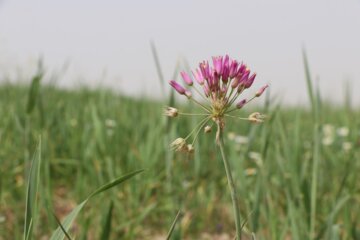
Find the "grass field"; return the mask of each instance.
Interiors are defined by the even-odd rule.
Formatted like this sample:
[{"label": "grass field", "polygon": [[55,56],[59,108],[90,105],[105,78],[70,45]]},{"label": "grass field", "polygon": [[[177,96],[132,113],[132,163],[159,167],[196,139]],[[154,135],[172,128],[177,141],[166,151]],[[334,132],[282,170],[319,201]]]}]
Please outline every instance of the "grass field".
[{"label": "grass field", "polygon": [[[182,210],[181,215],[171,239],[213,239],[217,238],[228,239],[235,234],[231,203],[222,163],[214,141],[214,133],[199,136],[194,155],[172,153],[168,144],[177,137],[186,135],[196,123],[196,117],[182,118],[169,121],[161,114],[168,101],[158,102],[147,99],[137,99],[121,96],[105,89],[91,90],[87,89],[63,90],[51,86],[35,85],[31,86],[4,84],[0,86],[0,240],[23,239],[26,198],[26,190],[32,157],[38,147],[41,152],[40,176],[38,198],[38,213],[33,223],[34,239],[48,239],[58,225],[53,213],[61,220],[78,204],[102,184],[139,169],[145,170],[122,184],[92,198],[79,215],[69,234],[79,239],[164,239],[178,210]],[[245,116],[257,109],[268,116],[267,122],[259,125],[229,120],[226,127],[226,151],[231,162],[240,200],[240,207],[245,228],[256,235],[256,239],[360,239],[360,111],[347,105],[335,106],[321,101],[315,90],[309,88],[309,107],[287,107],[268,99],[264,106],[246,107],[243,111]],[[182,105],[191,111],[192,105]]]}]

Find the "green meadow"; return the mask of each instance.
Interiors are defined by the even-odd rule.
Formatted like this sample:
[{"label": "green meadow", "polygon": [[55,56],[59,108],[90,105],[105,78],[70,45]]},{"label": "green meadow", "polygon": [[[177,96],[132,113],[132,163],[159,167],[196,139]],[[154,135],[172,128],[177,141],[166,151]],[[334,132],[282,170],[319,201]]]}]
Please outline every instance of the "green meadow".
[{"label": "green meadow", "polygon": [[[29,76],[29,84],[0,84],[0,239],[49,239],[58,227],[58,239],[166,239],[171,227],[171,239],[233,239],[235,229],[233,219],[232,206],[223,164],[215,140],[215,131],[200,135],[195,145],[195,152],[191,154],[174,153],[168,146],[175,138],[186,136],[198,123],[199,117],[166,118],[163,113],[165,106],[176,106],[191,112],[199,108],[193,105],[177,101],[172,94],[159,101],[142,98],[128,97],[104,88],[98,89],[79,88],[67,90],[44,83],[40,73],[33,77]],[[311,75],[305,64],[305,77],[308,87],[308,106],[287,106],[270,94],[264,94],[262,104],[249,104],[238,114],[245,116],[257,111],[266,114],[266,122],[258,124],[229,119],[226,123],[225,150],[231,163],[238,194],[245,239],[291,239],[295,240],[312,239],[360,239],[360,108],[351,107],[349,96],[344,96],[344,103],[334,105],[321,99],[321,89],[316,89],[311,80]],[[63,221],[73,209],[79,210],[75,215],[72,211],[73,222],[67,224]],[[163,88],[170,88],[164,80]]]}]

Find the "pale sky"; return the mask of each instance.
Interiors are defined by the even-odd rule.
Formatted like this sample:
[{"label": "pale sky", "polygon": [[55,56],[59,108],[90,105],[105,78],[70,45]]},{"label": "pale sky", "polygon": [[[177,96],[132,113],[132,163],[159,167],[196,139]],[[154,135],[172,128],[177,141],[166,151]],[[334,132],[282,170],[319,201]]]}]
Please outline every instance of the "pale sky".
[{"label": "pale sky", "polygon": [[67,72],[58,81],[59,86],[76,86],[80,83],[95,86],[100,84],[120,90],[128,94],[162,95],[150,48],[150,40],[155,41],[165,77],[169,81],[179,57],[186,58],[192,68],[197,67],[198,62],[216,55],[228,54],[232,57],[246,63],[258,75],[253,91],[265,83],[271,84],[271,93],[282,97],[285,103],[307,103],[307,97],[301,50],[304,45],[308,54],[312,75],[318,82],[323,96],[338,102],[344,100],[344,81],[351,81],[354,102],[360,104],[360,23],[360,0],[255,0],[241,1],[197,0],[167,1],[163,0],[139,1],[122,1],[64,0],[60,1],[38,0],[0,0],[0,76],[10,76],[15,79],[18,74],[24,81],[34,71],[37,57],[42,56],[49,72],[59,71],[65,63],[70,63]]}]

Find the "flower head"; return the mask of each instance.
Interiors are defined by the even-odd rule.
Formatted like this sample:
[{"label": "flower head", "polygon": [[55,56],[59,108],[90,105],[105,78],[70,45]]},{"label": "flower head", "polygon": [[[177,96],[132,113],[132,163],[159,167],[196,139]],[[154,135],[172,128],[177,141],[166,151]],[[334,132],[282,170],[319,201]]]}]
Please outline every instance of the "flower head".
[{"label": "flower head", "polygon": [[[212,67],[208,61],[203,61],[199,64],[199,68],[192,71],[192,75],[198,85],[196,86],[189,74],[183,71],[180,73],[182,78],[188,87],[192,88],[206,103],[196,100],[191,91],[185,88],[172,79],[169,83],[179,94],[187,96],[190,100],[199,105],[206,113],[200,114],[192,114],[199,116],[205,116],[199,124],[196,130],[192,131],[189,136],[184,139],[184,143],[178,139],[171,144],[177,150],[182,150],[187,149],[188,152],[193,149],[190,147],[186,147],[186,139],[194,133],[196,139],[201,129],[205,129],[205,132],[209,132],[211,129],[207,122],[212,121],[218,126],[218,131],[220,131],[225,127],[225,117],[234,117],[239,119],[257,123],[263,122],[264,116],[259,113],[255,113],[246,118],[230,115],[230,113],[240,109],[257,97],[261,96],[268,86],[266,85],[258,90],[251,99],[238,101],[239,96],[247,89],[251,87],[256,77],[256,73],[252,73],[248,67],[244,63],[240,63],[236,60],[232,59],[227,55],[212,57]],[[165,115],[172,117],[175,115],[181,114],[169,108],[168,108]],[[192,115],[188,114],[181,113],[185,115]]]}]

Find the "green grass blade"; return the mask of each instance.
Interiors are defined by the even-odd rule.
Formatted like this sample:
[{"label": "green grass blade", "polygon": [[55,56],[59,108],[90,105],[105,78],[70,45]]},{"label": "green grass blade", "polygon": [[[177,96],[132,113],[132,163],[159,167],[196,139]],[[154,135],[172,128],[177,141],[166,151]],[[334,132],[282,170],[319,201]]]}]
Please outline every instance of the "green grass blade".
[{"label": "green grass blade", "polygon": [[33,219],[31,219],[29,224],[28,231],[26,234],[25,240],[26,239],[30,239],[32,235],[31,236],[32,233]]},{"label": "green grass blade", "polygon": [[88,199],[94,196],[111,188],[119,184],[136,175],[144,171],[144,169],[141,169],[128,174],[117,179],[116,179],[109,183],[104,185],[103,186],[99,188],[91,194],[88,198]]},{"label": "green grass blade", "polygon": [[321,146],[320,144],[321,138],[319,113],[320,103],[320,94],[318,90],[316,96],[314,93],[312,81],[311,77],[306,53],[303,48],[303,56],[305,72],[309,96],[311,101],[312,107],[312,113],[314,121],[313,140],[313,148],[312,171],[311,183],[310,214],[310,220],[309,239],[314,239],[315,237],[316,225],[315,227],[316,220],[317,204],[318,179],[319,169],[318,171],[321,154],[320,151]]},{"label": "green grass blade", "polygon": [[328,218],[327,222],[327,226],[329,234],[328,239],[331,239],[332,232],[334,229],[332,228],[336,225],[335,220],[336,215],[339,213],[342,208],[351,198],[351,197],[347,195],[348,196],[343,197],[342,199],[338,201],[333,210]]},{"label": "green grass blade", "polygon": [[61,222],[54,213],[53,215],[57,223],[61,229],[62,231],[65,235],[68,240],[72,240],[72,239],[65,229],[61,223]]},{"label": "green grass blade", "polygon": [[59,226],[53,234],[50,239],[51,240],[63,240],[65,236],[64,232],[68,232],[73,222],[79,213],[85,205],[89,199],[88,198],[74,208],[70,213],[70,214],[66,216],[61,225],[62,225],[61,227]]},{"label": "green grass blade", "polygon": [[151,46],[152,53],[156,67],[157,73],[160,81],[160,85],[162,90],[162,92],[164,92],[164,88],[165,82],[161,67],[157,52],[155,45],[153,41],[150,42]]},{"label": "green grass blade", "polygon": [[256,240],[256,236],[255,233],[252,233],[251,235],[251,239],[254,240]]},{"label": "green grass blade", "polygon": [[311,74],[310,75],[310,70],[307,57],[306,51],[303,47],[302,54],[303,52],[303,60],[305,71],[305,76],[307,83],[307,88],[308,92],[311,102],[311,103],[313,107],[315,103],[314,94],[312,83]]},{"label": "green grass blade", "polygon": [[179,219],[181,215],[181,211],[179,210],[171,226],[167,235],[167,236],[166,240],[169,240],[170,239],[173,232],[175,228],[176,224]]},{"label": "green grass blade", "polygon": [[24,239],[26,240],[31,239],[33,226],[34,224],[34,219],[36,218],[37,204],[37,199],[38,189],[40,178],[41,155],[41,140],[40,138],[38,146],[34,154],[29,174],[26,195],[26,205],[25,216]]},{"label": "green grass blade", "polygon": [[111,202],[106,217],[103,228],[102,229],[102,233],[100,239],[101,240],[109,240],[110,238],[111,227],[112,217],[113,209],[114,205],[112,200]]},{"label": "green grass blade", "polygon": [[32,78],[28,98],[27,106],[26,110],[27,114],[31,114],[33,110],[35,107],[38,97],[40,89],[40,83],[43,76],[43,73],[41,69],[41,66],[39,66],[39,69],[36,75]]},{"label": "green grass blade", "polygon": [[86,204],[90,198],[115,186],[144,171],[145,170],[138,170],[133,172],[119,178],[109,183],[104,185],[95,191],[91,194],[82,202],[72,210],[70,214],[66,216],[63,222],[62,221],[63,230],[59,227],[56,229],[50,239],[51,240],[63,240],[65,236],[64,232],[63,232],[64,229],[67,233],[68,232],[73,222],[79,213],[83,208]]}]

